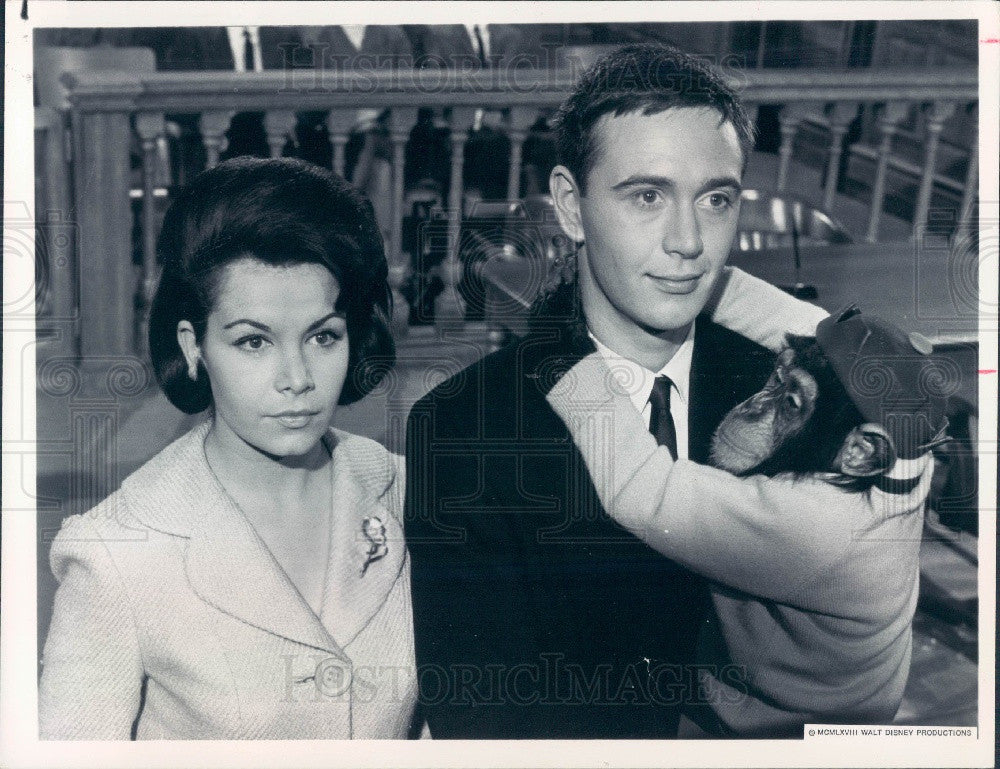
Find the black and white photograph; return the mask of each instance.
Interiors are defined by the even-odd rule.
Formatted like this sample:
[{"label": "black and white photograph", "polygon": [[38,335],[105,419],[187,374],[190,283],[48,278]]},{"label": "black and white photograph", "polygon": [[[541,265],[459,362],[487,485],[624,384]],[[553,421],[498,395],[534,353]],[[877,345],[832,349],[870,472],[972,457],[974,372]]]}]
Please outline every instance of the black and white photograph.
[{"label": "black and white photograph", "polygon": [[776,3],[202,2],[26,0],[5,3],[3,507],[0,763],[4,766],[934,766],[995,766],[996,582],[1000,11],[990,2]]}]

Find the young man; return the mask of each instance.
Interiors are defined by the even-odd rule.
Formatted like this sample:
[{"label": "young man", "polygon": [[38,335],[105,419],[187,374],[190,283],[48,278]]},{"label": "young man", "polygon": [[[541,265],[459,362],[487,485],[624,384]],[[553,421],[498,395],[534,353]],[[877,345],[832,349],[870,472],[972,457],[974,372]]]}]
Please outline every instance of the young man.
[{"label": "young man", "polygon": [[730,408],[760,389],[774,360],[765,349],[701,316],[721,276],[736,230],[741,179],[754,133],[749,119],[733,92],[707,66],[673,49],[631,45],[611,54],[586,73],[560,111],[557,131],[561,163],[550,176],[551,191],[564,232],[578,244],[575,280],[558,288],[540,311],[528,336],[475,364],[436,388],[415,406],[408,422],[406,532],[412,559],[413,604],[421,701],[434,738],[668,738],[676,736],[679,714],[696,694],[695,641],[709,609],[705,581],[645,545],[604,512],[576,445],[545,397],[562,372],[597,348],[630,384],[631,400],[675,456],[706,462],[713,431]]}]

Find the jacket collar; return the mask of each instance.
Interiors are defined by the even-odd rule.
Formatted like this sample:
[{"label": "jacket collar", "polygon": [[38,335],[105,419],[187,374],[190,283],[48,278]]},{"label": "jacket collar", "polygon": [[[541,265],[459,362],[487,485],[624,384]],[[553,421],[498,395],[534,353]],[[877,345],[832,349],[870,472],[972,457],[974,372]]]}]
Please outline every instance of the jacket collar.
[{"label": "jacket collar", "polygon": [[[221,611],[269,633],[347,658],[343,650],[376,614],[405,567],[405,550],[400,522],[392,510],[398,510],[395,458],[374,442],[331,429],[330,436],[334,447],[331,479],[335,509],[331,511],[329,557],[319,618],[301,597],[236,503],[228,496],[207,463],[203,442],[211,424],[208,420],[172,444],[124,482],[122,489],[129,513],[150,529],[189,539],[184,553],[186,574],[195,594]],[[384,527],[387,553],[361,573],[370,543],[361,528],[365,518],[378,518]]]}]

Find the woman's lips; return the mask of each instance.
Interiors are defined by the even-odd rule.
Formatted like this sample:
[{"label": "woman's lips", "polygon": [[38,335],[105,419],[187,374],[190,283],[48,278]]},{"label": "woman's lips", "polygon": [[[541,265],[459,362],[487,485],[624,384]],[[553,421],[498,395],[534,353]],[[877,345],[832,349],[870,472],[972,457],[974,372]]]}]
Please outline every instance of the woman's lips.
[{"label": "woman's lips", "polygon": [[663,277],[652,275],[648,275],[656,287],[665,293],[680,295],[688,294],[693,292],[697,288],[701,275],[680,278],[674,277]]},{"label": "woman's lips", "polygon": [[306,426],[318,412],[298,412],[275,415],[274,418],[285,427],[293,429],[298,429]]}]

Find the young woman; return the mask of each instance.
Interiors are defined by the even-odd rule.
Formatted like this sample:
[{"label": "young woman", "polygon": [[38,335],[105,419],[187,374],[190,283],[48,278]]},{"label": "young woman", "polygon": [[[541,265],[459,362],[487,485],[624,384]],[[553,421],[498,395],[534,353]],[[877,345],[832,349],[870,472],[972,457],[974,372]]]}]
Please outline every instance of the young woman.
[{"label": "young woman", "polygon": [[148,462],[97,508],[66,521],[52,548],[51,565],[60,583],[45,649],[39,701],[41,737],[53,739],[402,738],[408,736],[415,697],[408,561],[399,520],[403,478],[396,457],[371,440],[329,428],[336,406],[355,402],[372,389],[394,360],[394,348],[387,324],[390,303],[383,243],[369,202],[328,171],[298,161],[239,158],[207,171],[171,206],[158,243],[164,270],[150,318],[150,348],[158,381],[173,405],[190,414],[210,409],[208,419]]}]

